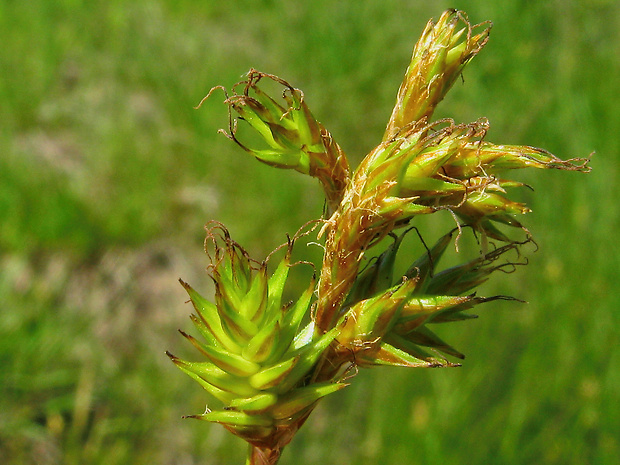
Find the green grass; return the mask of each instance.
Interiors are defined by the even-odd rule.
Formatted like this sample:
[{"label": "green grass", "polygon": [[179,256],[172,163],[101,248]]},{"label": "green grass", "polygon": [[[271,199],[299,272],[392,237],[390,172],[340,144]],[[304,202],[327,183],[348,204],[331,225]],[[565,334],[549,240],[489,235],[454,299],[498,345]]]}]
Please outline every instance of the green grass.
[{"label": "green grass", "polygon": [[443,329],[440,334],[468,355],[462,368],[449,370],[374,370],[362,372],[347,389],[324,401],[286,451],[281,463],[430,464],[613,464],[620,454],[620,367],[618,299],[618,193],[620,75],[620,4],[603,0],[551,2],[412,2],[392,0],[356,4],[324,0],[299,4],[279,0],[258,2],[122,1],[0,2],[0,252],[0,461],[4,464],[53,464],[242,463],[246,447],[217,426],[180,419],[181,415],[201,412],[209,398],[166,359],[164,350],[184,351],[185,347],[175,328],[189,329],[189,310],[176,279],[181,276],[203,291],[210,289],[201,248],[204,223],[214,218],[227,224],[236,239],[258,257],[265,254],[306,221],[321,214],[320,188],[299,175],[261,166],[215,131],[228,124],[222,94],[216,94],[199,110],[192,109],[213,85],[232,85],[251,67],[277,74],[304,90],[309,105],[356,163],[380,140],[413,45],[429,18],[452,6],[465,9],[474,23],[491,18],[495,24],[488,47],[475,59],[438,111],[463,122],[487,115],[491,124],[488,140],[544,147],[562,158],[595,154],[591,173],[532,172],[520,177],[536,189],[523,195],[535,212],[524,219],[541,248],[529,255],[530,265],[509,276],[499,275],[482,291],[516,295],[530,304],[495,303],[482,310],[480,319]]}]

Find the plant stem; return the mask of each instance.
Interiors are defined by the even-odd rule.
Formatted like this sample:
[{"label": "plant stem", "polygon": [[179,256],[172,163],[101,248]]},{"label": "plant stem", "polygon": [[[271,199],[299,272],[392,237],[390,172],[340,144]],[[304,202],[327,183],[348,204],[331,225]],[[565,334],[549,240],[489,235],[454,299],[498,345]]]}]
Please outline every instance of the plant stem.
[{"label": "plant stem", "polygon": [[272,449],[268,448],[263,448],[255,446],[250,444],[247,458],[246,465],[274,465],[278,463],[282,450],[281,448],[277,447]]}]

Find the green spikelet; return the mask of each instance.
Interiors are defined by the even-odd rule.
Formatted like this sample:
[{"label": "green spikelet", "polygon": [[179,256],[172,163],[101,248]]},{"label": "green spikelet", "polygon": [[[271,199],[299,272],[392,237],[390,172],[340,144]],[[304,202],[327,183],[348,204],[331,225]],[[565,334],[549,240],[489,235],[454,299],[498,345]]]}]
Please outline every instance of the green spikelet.
[{"label": "green spikelet", "polygon": [[216,289],[216,305],[207,301],[188,284],[181,281],[188,294],[196,312],[192,320],[203,338],[204,343],[186,333],[180,332],[207,360],[200,362],[187,362],[167,353],[173,363],[224,404],[222,410],[210,410],[204,414],[189,417],[220,423],[236,434],[257,446],[266,445],[283,426],[296,429],[295,422],[301,421],[319,399],[342,388],[346,384],[335,382],[306,385],[303,381],[341,330],[336,328],[322,335],[313,331],[300,331],[300,324],[310,309],[315,282],[314,277],[308,288],[293,305],[281,305],[282,293],[287,280],[293,241],[289,243],[286,254],[270,277],[267,273],[267,264],[254,262],[241,247],[230,238],[227,231],[219,223],[208,227],[207,251],[211,259],[211,273]]},{"label": "green spikelet", "polygon": [[[381,288],[372,296],[352,304],[348,310],[338,338],[338,354],[345,359],[348,352],[358,366],[383,365],[418,367],[455,366],[445,356],[463,359],[464,355],[442,339],[429,328],[431,324],[462,321],[477,317],[465,312],[480,304],[496,300],[518,300],[507,296],[479,297],[474,294],[465,295],[487,280],[494,271],[509,269],[520,264],[508,261],[497,264],[498,260],[521,244],[513,243],[505,245],[475,259],[437,272],[441,258],[454,236],[453,230],[439,239],[436,244],[419,257],[402,276],[402,281],[385,288]],[[384,282],[386,276],[396,276],[394,257],[403,238],[412,228],[401,235],[360,274],[353,290],[362,285],[368,289],[376,289],[376,281]]]},{"label": "green spikelet", "polygon": [[429,21],[423,33],[414,48],[411,61],[398,94],[397,101],[385,133],[384,140],[391,139],[400,129],[410,122],[430,118],[435,108],[461,74],[464,67],[484,46],[488,40],[491,24],[487,22],[472,27],[463,12],[451,9],[443,13],[437,22]]},{"label": "green spikelet", "polygon": [[[303,92],[278,77],[251,69],[248,73],[247,80],[237,84],[234,88],[243,86],[243,91],[227,98],[226,102],[231,110],[250,126],[266,144],[265,148],[245,146],[236,136],[236,126],[231,125],[229,137],[259,161],[278,168],[291,169],[318,179],[324,189],[328,210],[333,211],[341,200],[350,176],[350,169],[345,154],[322,124],[315,119],[305,101]],[[284,87],[283,101],[280,103],[265,93],[258,85],[262,79],[269,79]]]}]

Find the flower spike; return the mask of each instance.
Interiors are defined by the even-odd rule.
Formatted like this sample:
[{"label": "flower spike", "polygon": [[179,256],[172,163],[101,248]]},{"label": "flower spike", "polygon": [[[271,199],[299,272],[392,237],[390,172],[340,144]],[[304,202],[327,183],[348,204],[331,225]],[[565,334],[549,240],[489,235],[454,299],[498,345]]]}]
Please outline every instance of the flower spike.
[{"label": "flower spike", "polygon": [[[519,301],[503,295],[481,297],[476,289],[498,271],[509,273],[528,262],[520,256],[520,247],[534,241],[520,219],[531,209],[510,197],[512,191],[527,185],[507,178],[513,170],[528,168],[589,172],[588,159],[561,160],[545,150],[526,146],[496,144],[485,139],[490,125],[484,117],[466,125],[447,119],[432,121],[436,106],[489,39],[490,21],[472,26],[463,12],[451,9],[428,23],[414,50],[382,140],[352,172],[343,150],[311,112],[301,91],[278,77],[251,69],[245,80],[233,86],[230,95],[225,91],[230,120],[228,137],[261,162],[277,168],[293,170],[318,179],[325,194],[326,206],[318,239],[324,242],[321,268],[294,302],[283,304],[284,287],[288,279],[295,238],[288,241],[284,255],[270,275],[268,267],[272,254],[262,261],[253,260],[220,223],[209,223],[204,247],[211,263],[208,269],[216,287],[213,304],[181,280],[196,312],[189,316],[202,339],[180,332],[202,356],[202,361],[185,361],[167,352],[172,362],[224,405],[190,417],[218,423],[250,444],[247,465],[273,465],[320,399],[345,387],[345,381],[361,368],[379,365],[407,367],[455,367],[466,356],[435,332],[437,325],[476,318],[471,309],[496,300]],[[429,247],[414,222],[436,212],[448,212],[457,225]],[[479,248],[473,256],[444,268],[441,262],[452,244],[458,254],[458,242],[465,232],[471,233]],[[403,245],[408,232],[415,230],[421,242],[419,257],[400,270],[400,255],[406,254],[410,244]],[[273,98],[258,84],[271,81],[284,89],[280,97]],[[262,144],[241,142],[238,130],[244,124]],[[515,228],[525,232],[525,241],[512,238]],[[507,259],[515,251],[517,259]]]},{"label": "flower spike", "polygon": [[397,101],[384,136],[384,141],[392,138],[409,123],[431,117],[435,108],[461,74],[464,67],[487,43],[492,23],[488,21],[472,27],[463,12],[452,9],[443,13],[437,22],[429,21],[420,39],[414,48],[412,59],[398,93]]},{"label": "flower spike", "polygon": [[287,279],[294,240],[290,240],[284,257],[270,278],[267,273],[267,263],[254,261],[242,247],[231,239],[227,230],[220,224],[215,222],[207,226],[206,250],[211,260],[210,271],[216,287],[216,304],[210,303],[187,284],[181,281],[197,313],[193,320],[205,342],[201,342],[186,333],[180,332],[208,361],[188,362],[168,353],[173,363],[224,404],[224,409],[190,417],[219,423],[253,444],[267,446],[263,441],[273,436],[284,425],[295,428],[294,424],[305,416],[319,399],[346,386],[338,381],[308,386],[303,381],[340,331],[336,328],[324,335],[311,336],[302,343],[295,343],[301,321],[310,309],[315,280],[311,281],[309,288],[293,306],[282,305],[281,298]]}]

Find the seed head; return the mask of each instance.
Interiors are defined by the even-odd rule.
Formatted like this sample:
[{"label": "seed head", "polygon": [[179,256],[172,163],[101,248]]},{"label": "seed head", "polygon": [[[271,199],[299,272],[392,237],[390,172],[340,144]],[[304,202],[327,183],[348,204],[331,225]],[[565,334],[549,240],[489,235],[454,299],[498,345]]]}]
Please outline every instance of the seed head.
[{"label": "seed head", "polygon": [[196,312],[191,319],[205,342],[181,332],[207,361],[189,362],[168,353],[172,361],[225,406],[220,410],[210,410],[203,414],[190,417],[219,423],[257,447],[271,447],[273,442],[283,445],[278,432],[283,429],[295,430],[310,412],[317,400],[344,387],[342,382],[328,382],[306,385],[304,379],[341,330],[335,328],[325,334],[316,334],[312,322],[306,330],[300,331],[300,325],[310,309],[315,283],[314,278],[307,289],[294,304],[282,304],[282,295],[290,266],[290,256],[294,241],[288,242],[285,256],[270,277],[267,272],[267,263],[252,260],[244,249],[231,239],[225,228],[214,222],[207,229],[206,250],[211,260],[210,271],[216,290],[215,303],[209,302],[186,283],[181,281],[188,294]]}]

